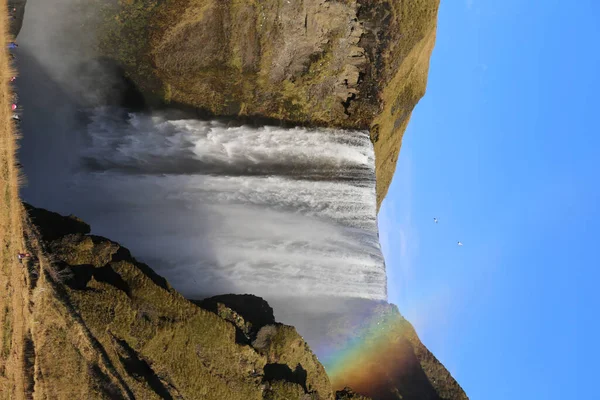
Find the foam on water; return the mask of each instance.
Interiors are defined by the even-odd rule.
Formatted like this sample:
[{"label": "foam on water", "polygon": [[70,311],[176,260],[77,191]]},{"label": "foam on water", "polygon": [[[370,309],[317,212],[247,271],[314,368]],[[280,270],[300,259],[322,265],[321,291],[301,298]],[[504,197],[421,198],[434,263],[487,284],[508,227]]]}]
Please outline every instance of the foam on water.
[{"label": "foam on water", "polygon": [[82,203],[81,216],[91,224],[95,233],[107,236],[128,246],[139,259],[148,263],[186,296],[194,298],[227,292],[252,293],[268,298],[291,296],[342,296],[381,300],[386,298],[385,267],[378,240],[375,201],[374,154],[367,133],[327,129],[230,127],[220,122],[183,119],[169,120],[162,116],[131,114],[124,120],[111,109],[96,109],[86,130],[89,145],[81,153],[83,169],[72,177],[67,196],[75,208]]}]

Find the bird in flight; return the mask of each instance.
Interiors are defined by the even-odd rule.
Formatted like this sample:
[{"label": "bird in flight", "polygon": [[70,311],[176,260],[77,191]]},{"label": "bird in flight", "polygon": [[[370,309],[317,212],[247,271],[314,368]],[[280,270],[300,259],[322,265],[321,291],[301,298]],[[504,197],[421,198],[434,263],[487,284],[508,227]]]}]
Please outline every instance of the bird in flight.
[{"label": "bird in flight", "polygon": [[458,241],[457,244],[459,246],[463,246],[462,242]]},{"label": "bird in flight", "polygon": [[438,223],[438,219],[434,217],[433,219],[436,224]]}]

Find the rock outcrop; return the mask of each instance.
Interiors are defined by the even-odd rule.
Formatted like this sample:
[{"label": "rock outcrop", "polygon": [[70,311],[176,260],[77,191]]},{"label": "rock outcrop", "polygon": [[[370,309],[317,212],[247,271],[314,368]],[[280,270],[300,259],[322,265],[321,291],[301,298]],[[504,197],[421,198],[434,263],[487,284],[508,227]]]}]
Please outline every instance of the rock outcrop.
[{"label": "rock outcrop", "polygon": [[255,340],[259,331],[264,327],[268,325],[273,325],[276,323],[273,310],[266,301],[259,297],[252,295],[238,295],[229,294],[225,295],[219,295],[199,301],[194,301],[195,304],[218,315],[222,318],[232,323],[239,329],[239,333],[243,336],[246,341],[251,342]]},{"label": "rock outcrop", "polygon": [[32,388],[51,398],[149,398],[256,399],[361,399],[389,400],[396,399],[467,400],[466,395],[444,367],[420,342],[414,330],[393,305],[372,302],[351,315],[332,315],[325,340],[340,355],[360,341],[364,356],[344,364],[342,373],[336,371],[330,376],[294,327],[276,323],[272,309],[263,299],[249,295],[223,295],[195,302],[186,300],[148,266],[135,260],[127,249],[107,239],[89,234],[89,226],[74,216],[64,217],[48,211],[27,206],[30,219],[37,225],[30,232],[30,246],[37,252],[25,266],[29,270],[33,315],[37,323],[31,331],[29,338],[36,373]]},{"label": "rock outcrop", "polygon": [[400,148],[402,136],[414,107],[425,92],[430,55],[434,46],[439,0],[400,1],[396,0],[305,0],[301,1],[267,0],[252,2],[233,0],[173,0],[166,2],[154,0],[130,0],[103,6],[104,18],[94,22],[98,25],[100,54],[117,62],[145,96],[149,104],[186,105],[209,115],[267,119],[297,124],[330,126],[370,130],[376,156],[378,207],[384,198],[393,175]]},{"label": "rock outcrop", "polygon": [[[275,323],[271,308],[263,300],[252,296],[220,296],[203,302],[204,306],[221,305],[217,313],[206,310],[184,298],[147,266],[135,260],[127,249],[107,239],[85,233],[86,225],[72,217],[64,217],[44,210],[27,207],[42,239],[39,244],[37,261],[27,267],[41,275],[34,285],[37,326],[32,330],[30,339],[35,361],[36,376],[34,390],[51,398],[61,398],[227,399],[334,399],[335,394],[323,367],[294,328]],[[248,336],[238,334],[238,330],[244,331]]]},{"label": "rock outcrop", "polygon": [[17,37],[18,33],[19,33],[22,26],[25,11],[25,7],[27,0],[8,0],[7,5],[8,5],[9,25],[9,32],[12,37],[13,38]]},{"label": "rock outcrop", "polygon": [[[131,399],[361,399],[427,399],[462,400],[468,398],[441,363],[421,344],[414,330],[393,305],[380,303],[367,310],[366,317],[356,320],[342,314],[331,318],[327,340],[341,352],[350,343],[363,342],[365,358],[328,377],[323,366],[294,327],[278,324],[268,303],[254,296],[223,295],[195,302],[185,299],[148,266],[135,260],[128,250],[106,238],[90,235],[90,226],[73,216],[65,217],[27,205],[26,248],[33,254],[21,264],[3,260],[12,296],[5,296],[0,361],[0,387],[13,388],[8,397]],[[96,33],[85,45],[85,55],[114,67],[145,99],[137,104],[188,106],[209,115],[256,118],[299,124],[369,129],[377,158],[377,201],[379,206],[391,181],[404,132],[414,106],[425,92],[429,59],[434,43],[439,0],[400,1],[396,0],[265,0],[249,2],[237,0],[137,0],[117,1],[92,0],[77,2],[76,11],[87,17],[65,37],[73,37],[81,26]],[[11,0],[16,16],[11,22],[11,35],[17,35],[21,25],[25,0]]]}]

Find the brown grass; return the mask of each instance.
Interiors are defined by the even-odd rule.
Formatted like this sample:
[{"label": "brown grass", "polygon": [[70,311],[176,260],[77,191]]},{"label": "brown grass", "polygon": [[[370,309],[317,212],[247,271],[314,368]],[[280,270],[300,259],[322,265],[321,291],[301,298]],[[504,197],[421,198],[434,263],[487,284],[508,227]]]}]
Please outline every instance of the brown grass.
[{"label": "brown grass", "polygon": [[[0,53],[0,272],[0,399],[67,398],[111,398],[112,381],[119,381],[105,364],[81,321],[77,320],[77,315],[60,296],[60,277],[45,256],[37,231],[31,224],[23,208],[19,195],[22,176],[17,166],[18,127],[12,119],[11,105],[13,89],[9,78],[16,75],[6,44],[14,39],[9,34],[9,24],[7,16],[7,0],[0,0],[0,34],[2,46]],[[34,257],[21,264],[16,257],[18,252],[30,252]],[[87,371],[90,365],[97,366],[94,371]]]},{"label": "brown grass", "polygon": [[12,88],[9,81],[10,77],[15,75],[6,45],[12,38],[8,34],[7,0],[0,0],[0,5],[3,10],[0,16],[0,33],[3,48],[0,52],[0,254],[1,267],[0,272],[0,316],[2,352],[0,350],[0,390],[1,398],[21,399],[26,398],[32,383],[31,368],[32,362],[31,348],[25,339],[30,336],[27,307],[28,303],[27,276],[26,271],[16,258],[17,253],[24,250],[22,207],[19,197],[20,174],[16,164],[18,132],[11,118]]},{"label": "brown grass", "polygon": [[[18,133],[11,117],[12,114],[10,108],[12,96],[12,88],[9,82],[10,77],[16,75],[10,63],[6,44],[9,40],[6,11],[0,17],[0,34],[5,39],[2,40],[3,50],[0,54],[0,70],[1,74],[0,87],[0,188],[1,195],[0,204],[0,253],[4,272],[15,259],[10,251],[18,249],[22,246],[22,233],[21,204],[19,198],[19,172],[16,166],[16,157]],[[0,0],[0,4],[6,7],[6,0]]]}]

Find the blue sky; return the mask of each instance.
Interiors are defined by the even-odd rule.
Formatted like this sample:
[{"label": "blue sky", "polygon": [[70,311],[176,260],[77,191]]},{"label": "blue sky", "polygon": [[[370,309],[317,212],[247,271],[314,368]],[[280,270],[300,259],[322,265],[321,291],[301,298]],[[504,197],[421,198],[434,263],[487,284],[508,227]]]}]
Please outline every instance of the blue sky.
[{"label": "blue sky", "polygon": [[599,393],[594,389],[600,351],[599,289],[600,211],[600,130],[598,126],[600,83],[600,2],[579,0],[575,3],[552,1],[445,1],[441,4],[436,47],[431,62],[427,94],[415,110],[404,139],[396,175],[379,216],[382,245],[387,261],[390,299],[414,323],[424,343],[446,365],[473,400],[594,398]]}]

